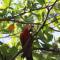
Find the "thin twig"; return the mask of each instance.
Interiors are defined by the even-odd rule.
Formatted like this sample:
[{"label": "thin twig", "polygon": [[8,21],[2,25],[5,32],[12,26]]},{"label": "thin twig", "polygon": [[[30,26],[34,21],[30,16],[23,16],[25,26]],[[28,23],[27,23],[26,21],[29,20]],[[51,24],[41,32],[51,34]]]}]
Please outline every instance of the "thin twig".
[{"label": "thin twig", "polygon": [[60,32],[60,30],[57,30],[51,27],[48,27],[51,29],[57,32]]},{"label": "thin twig", "polygon": [[47,15],[45,20],[41,26],[42,27],[39,27],[38,31],[32,36],[34,36],[38,34],[40,30],[44,27],[46,22],[48,18],[48,16],[50,12],[53,7],[58,0],[57,0],[54,2],[55,3],[51,5],[53,6],[49,9],[49,6],[48,9]]},{"label": "thin twig", "polygon": [[17,56],[23,52],[23,49],[19,50],[11,59],[8,60],[14,60]]},{"label": "thin twig", "polygon": [[12,36],[14,36],[20,33],[21,32],[16,32],[18,33],[12,34],[7,36],[1,37],[0,38],[6,38]]},{"label": "thin twig", "polygon": [[33,48],[33,52],[35,50],[42,50],[43,52],[43,50],[47,51],[56,52],[60,52],[60,49],[58,47],[57,49],[51,48],[50,49],[44,48]]}]

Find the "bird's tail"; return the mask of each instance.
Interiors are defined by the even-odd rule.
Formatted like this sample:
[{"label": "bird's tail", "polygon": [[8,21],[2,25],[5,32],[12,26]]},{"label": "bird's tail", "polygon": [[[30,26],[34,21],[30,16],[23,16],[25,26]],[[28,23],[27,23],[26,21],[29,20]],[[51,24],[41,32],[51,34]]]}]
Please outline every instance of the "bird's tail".
[{"label": "bird's tail", "polygon": [[33,60],[32,54],[31,56],[27,57],[26,56],[26,60]]}]

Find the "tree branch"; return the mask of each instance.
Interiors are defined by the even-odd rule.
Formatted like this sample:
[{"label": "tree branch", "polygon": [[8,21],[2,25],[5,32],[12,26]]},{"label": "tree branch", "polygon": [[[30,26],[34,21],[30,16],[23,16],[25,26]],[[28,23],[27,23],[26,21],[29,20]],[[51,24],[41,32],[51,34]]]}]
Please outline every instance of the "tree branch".
[{"label": "tree branch", "polygon": [[[47,51],[55,52],[59,53],[60,51],[59,47],[58,49],[49,48],[51,49],[43,48],[33,48],[32,51],[37,50],[39,50],[44,51],[42,50]],[[19,50],[11,59],[8,60],[14,60],[17,56],[23,52],[23,49]]]},{"label": "tree branch", "polygon": [[60,32],[60,30],[57,30],[51,27],[48,27],[51,29],[57,32]]},{"label": "tree branch", "polygon": [[52,5],[52,6],[49,10],[49,6],[48,8],[46,7],[48,11],[47,14],[46,18],[42,25],[41,24],[41,28],[40,26],[38,30],[33,36],[37,35],[40,30],[44,28],[42,27],[44,27],[47,20],[48,20],[48,16],[51,10],[58,0],[56,0]]},{"label": "tree branch", "polygon": [[39,50],[44,51],[42,50],[46,51],[57,52],[58,52],[59,54],[60,50],[58,47],[57,49],[51,48],[50,49],[44,48],[33,48],[33,52],[35,50]]}]

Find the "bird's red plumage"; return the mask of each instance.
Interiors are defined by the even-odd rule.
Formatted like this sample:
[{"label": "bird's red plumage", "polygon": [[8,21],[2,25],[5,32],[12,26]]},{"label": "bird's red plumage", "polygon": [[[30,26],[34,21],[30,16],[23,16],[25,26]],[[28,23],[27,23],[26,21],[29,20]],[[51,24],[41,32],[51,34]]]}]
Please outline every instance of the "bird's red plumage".
[{"label": "bird's red plumage", "polygon": [[22,43],[22,49],[26,43],[27,43],[27,44],[24,50],[23,51],[23,56],[26,57],[27,60],[33,60],[32,57],[32,53],[31,49],[32,51],[31,46],[32,46],[31,42],[31,38],[30,31],[29,32],[30,28],[29,30],[30,25],[26,25],[24,28],[24,29],[20,35],[21,45]]}]

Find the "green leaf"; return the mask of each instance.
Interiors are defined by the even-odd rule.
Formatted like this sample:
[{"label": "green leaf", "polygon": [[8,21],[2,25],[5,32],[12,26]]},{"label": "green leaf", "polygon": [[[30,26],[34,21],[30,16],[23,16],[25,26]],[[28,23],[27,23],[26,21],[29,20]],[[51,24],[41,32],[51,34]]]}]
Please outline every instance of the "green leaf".
[{"label": "green leaf", "polygon": [[13,46],[13,47],[9,49],[9,54],[13,55],[12,56],[17,52],[17,48]]},{"label": "green leaf", "polygon": [[48,33],[46,33],[47,38],[46,41],[48,42],[52,40],[53,36],[52,34]]},{"label": "green leaf", "polygon": [[45,5],[45,0],[37,0],[39,3],[43,5],[44,3]]},{"label": "green leaf", "polygon": [[33,51],[34,60],[42,60],[43,59],[44,60],[43,55],[36,51],[34,53]]},{"label": "green leaf", "polygon": [[33,43],[33,45],[36,49],[38,47],[39,49],[40,45],[38,40],[35,40]]},{"label": "green leaf", "polygon": [[8,7],[10,3],[11,0],[3,0],[3,2],[1,6],[0,5],[0,9],[4,9]]}]

